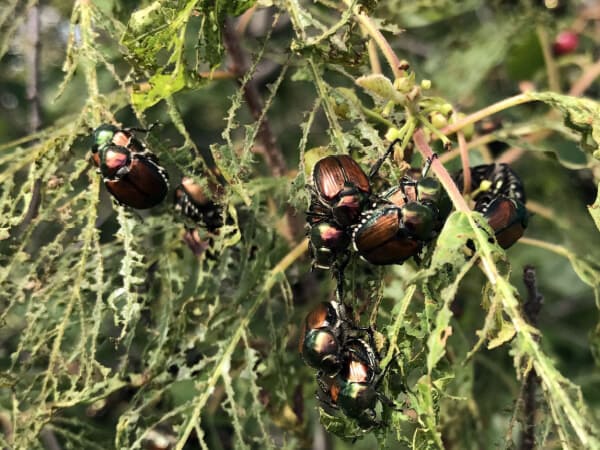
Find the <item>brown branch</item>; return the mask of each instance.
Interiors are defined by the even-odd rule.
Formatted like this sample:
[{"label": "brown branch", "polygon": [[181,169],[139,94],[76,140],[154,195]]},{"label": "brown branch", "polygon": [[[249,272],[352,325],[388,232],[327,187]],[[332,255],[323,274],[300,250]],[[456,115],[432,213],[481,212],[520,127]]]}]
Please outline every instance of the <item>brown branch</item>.
[{"label": "brown branch", "polygon": [[[223,29],[224,44],[231,59],[231,63],[229,69],[235,76],[242,87],[245,101],[255,121],[260,120],[263,112],[264,104],[259,92],[257,84],[254,79],[249,79],[246,83],[242,85],[242,79],[246,76],[249,68],[248,58],[244,50],[241,46],[240,39],[233,21],[227,20]],[[273,176],[283,176],[287,171],[286,164],[281,151],[272,132],[269,122],[266,117],[260,122],[257,136],[262,144],[264,156]]]},{"label": "brown branch", "polygon": [[[241,45],[239,36],[233,21],[229,18],[224,25],[223,32],[224,44],[231,59],[229,71],[233,73],[242,87],[245,101],[255,121],[260,121],[257,138],[261,145],[261,151],[273,177],[281,177],[286,175],[287,171],[286,162],[273,134],[266,115],[263,115],[264,103],[259,92],[257,81],[254,77],[242,82],[249,69],[248,57]],[[301,235],[303,228],[301,223],[295,215],[294,209],[290,206],[286,210],[286,225],[283,234],[289,242],[293,242],[294,238]]]},{"label": "brown branch", "polygon": [[600,75],[600,59],[591,66],[587,67],[579,79],[572,85],[568,95],[577,96],[581,96],[591,85]]},{"label": "brown branch", "polygon": [[[538,378],[533,366],[528,373],[525,381],[524,392],[524,416],[523,433],[521,439],[521,450],[531,450],[535,448],[535,436],[536,392],[538,383]],[[524,310],[526,318],[531,325],[537,326],[539,313],[543,302],[543,296],[537,291],[535,269],[530,266],[525,266],[523,273],[523,280],[528,294],[528,298],[524,305]]]},{"label": "brown branch", "polygon": [[47,450],[63,450],[54,432],[49,426],[45,426],[41,431],[39,436],[44,448]]},{"label": "brown branch", "polygon": [[1,431],[5,438],[5,441],[9,444],[13,444],[14,435],[14,431],[11,419],[8,414],[4,412],[0,412],[0,427]]},{"label": "brown branch", "polygon": [[[34,133],[40,128],[41,122],[41,113],[39,89],[39,81],[40,51],[41,47],[40,34],[40,24],[39,5],[34,5],[29,12],[27,27],[27,33],[29,44],[25,56],[27,72],[27,80],[26,93],[30,108],[29,115],[29,132]],[[17,237],[21,236],[38,213],[41,201],[41,180],[39,176],[33,183],[31,200],[26,213],[22,221],[15,229],[14,236]],[[35,170],[33,164],[30,170]]]}]

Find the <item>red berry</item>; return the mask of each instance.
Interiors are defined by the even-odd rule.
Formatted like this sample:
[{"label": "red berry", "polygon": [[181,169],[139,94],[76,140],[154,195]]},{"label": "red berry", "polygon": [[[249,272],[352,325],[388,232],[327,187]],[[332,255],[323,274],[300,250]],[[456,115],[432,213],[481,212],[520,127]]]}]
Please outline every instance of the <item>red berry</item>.
[{"label": "red berry", "polygon": [[577,47],[579,42],[579,38],[577,34],[572,31],[561,31],[558,35],[557,35],[553,44],[553,51],[555,55],[562,55],[570,53],[574,51]]}]

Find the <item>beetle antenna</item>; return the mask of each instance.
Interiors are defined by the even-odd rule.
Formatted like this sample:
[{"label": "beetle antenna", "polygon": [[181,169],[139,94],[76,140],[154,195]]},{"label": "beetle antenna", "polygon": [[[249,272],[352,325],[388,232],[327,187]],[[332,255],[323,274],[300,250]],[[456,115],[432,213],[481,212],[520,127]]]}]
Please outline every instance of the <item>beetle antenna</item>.
[{"label": "beetle antenna", "polygon": [[396,144],[401,142],[401,139],[396,139],[391,142],[391,143],[386,151],[376,162],[372,167],[370,171],[368,177],[370,181],[375,175],[376,175],[380,168],[386,158],[388,158],[393,151],[394,147]]},{"label": "beetle antenna", "polygon": [[336,277],[336,293],[337,301],[342,304],[343,304],[344,294],[344,284],[343,269],[339,268],[336,268],[334,274],[335,279]]},{"label": "beetle antenna", "polygon": [[388,364],[386,366],[380,373],[375,381],[374,386],[378,388],[379,384],[383,381],[383,379],[391,367],[393,361],[400,357],[400,353],[396,353],[392,358]]},{"label": "beetle antenna", "polygon": [[422,177],[425,178],[427,174],[431,167],[433,160],[438,158],[438,154],[437,153],[433,153],[430,157],[428,157],[423,168],[422,173]]},{"label": "beetle antenna", "polygon": [[125,129],[127,131],[133,131],[145,133],[149,133],[160,123],[157,121],[155,121],[147,128],[134,127],[130,127]]}]

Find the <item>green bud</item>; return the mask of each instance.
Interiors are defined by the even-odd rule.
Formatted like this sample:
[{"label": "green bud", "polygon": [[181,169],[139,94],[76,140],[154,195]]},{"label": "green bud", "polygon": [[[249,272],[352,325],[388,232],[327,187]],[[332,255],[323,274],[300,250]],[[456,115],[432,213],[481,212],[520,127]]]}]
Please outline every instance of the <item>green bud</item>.
[{"label": "green bud", "polygon": [[445,103],[441,105],[439,109],[439,112],[447,117],[451,117],[450,116],[453,112],[453,107],[452,105],[448,103]]},{"label": "green bud", "polygon": [[392,141],[400,137],[400,131],[399,129],[394,127],[390,127],[387,131],[385,135],[385,139],[391,142]]},{"label": "green bud", "polygon": [[401,78],[397,78],[394,82],[394,88],[398,91],[403,93],[407,93],[413,88],[414,84],[414,80],[409,77],[403,77]]},{"label": "green bud", "polygon": [[430,114],[430,121],[433,126],[437,129],[441,129],[448,125],[448,121],[446,117],[442,114],[438,112],[434,112]]}]

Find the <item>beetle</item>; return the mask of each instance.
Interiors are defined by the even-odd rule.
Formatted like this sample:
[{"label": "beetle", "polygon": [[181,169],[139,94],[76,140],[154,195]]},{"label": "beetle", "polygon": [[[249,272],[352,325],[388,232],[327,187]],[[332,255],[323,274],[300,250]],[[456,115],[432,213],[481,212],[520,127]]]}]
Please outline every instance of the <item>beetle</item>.
[{"label": "beetle", "polygon": [[147,131],[138,129],[120,129],[110,124],[102,124],[94,132],[94,143],[92,147],[92,160],[102,174],[104,183],[107,189],[119,203],[138,209],[146,209],[158,205],[165,197],[169,189],[168,173],[159,163],[158,158],[146,148],[146,146],[133,135],[132,130]]},{"label": "beetle", "polygon": [[377,419],[376,411],[377,401],[381,401],[395,408],[394,403],[381,393],[378,389],[391,364],[387,365],[382,372],[379,367],[380,362],[378,354],[371,345],[362,339],[353,339],[348,341],[343,351],[341,369],[335,377],[331,379],[322,377],[317,380],[322,394],[319,398],[323,404],[342,411],[345,415],[355,420],[361,428],[368,429],[382,425],[381,421]]},{"label": "beetle", "polygon": [[366,262],[376,265],[400,264],[412,257],[418,257],[423,245],[434,238],[441,229],[451,209],[451,203],[445,191],[437,179],[425,176],[432,162],[429,158],[419,178],[403,177],[399,185],[388,190],[372,205],[372,209],[364,212],[360,223],[354,227],[352,235],[353,247]]},{"label": "beetle", "polygon": [[302,325],[298,347],[299,351],[307,365],[320,371],[318,377],[324,376],[332,377],[341,369],[342,353],[346,346],[346,341],[350,339],[366,338],[371,345],[376,345],[372,327],[362,327],[352,321],[350,317],[351,312],[341,300],[342,294],[341,290],[342,282],[339,278],[336,295],[339,300],[318,303],[307,315]]},{"label": "beetle", "polygon": [[494,231],[497,242],[502,248],[506,249],[510,247],[521,238],[528,224],[528,213],[523,203],[517,200],[503,196],[497,196],[488,203],[479,206],[479,210],[486,218],[490,226]]},{"label": "beetle", "polygon": [[[403,177],[399,185],[391,188],[381,196],[384,200],[397,206],[402,207],[412,202],[415,202],[427,208],[431,211],[427,212],[422,208],[410,207],[407,215],[412,216],[416,216],[420,222],[425,222],[432,227],[432,233],[430,236],[424,235],[416,237],[425,240],[431,240],[442,228],[452,208],[452,204],[446,192],[439,181],[435,178],[427,176],[433,160],[438,155],[434,154],[432,158],[428,158],[422,171],[413,176],[407,176]],[[410,230],[411,226],[409,217],[405,220]],[[431,215],[434,217],[427,217]]]},{"label": "beetle", "polygon": [[[489,164],[480,165],[470,168],[471,176],[471,192],[473,192],[473,198],[477,205],[478,202],[487,203],[493,198],[500,195],[517,200],[525,204],[526,202],[526,197],[523,183],[519,176],[505,163],[493,163]],[[454,175],[454,179],[461,191],[463,190],[464,180],[463,170],[461,170]]]},{"label": "beetle", "polygon": [[307,214],[309,221],[319,217],[326,218],[331,218],[342,228],[356,223],[371,194],[370,180],[360,166],[348,155],[329,155],[315,163],[312,173],[312,190],[311,207]]},{"label": "beetle", "polygon": [[[481,165],[471,168],[471,187],[475,203],[474,210],[482,213],[493,230],[499,245],[506,250],[511,246],[523,235],[528,223],[529,216],[525,207],[526,195],[522,181],[514,171],[506,164],[493,164]],[[458,187],[462,190],[464,182],[464,176],[461,170],[454,177]]]},{"label": "beetle", "polygon": [[370,182],[362,168],[348,155],[332,155],[319,160],[315,165],[312,172],[311,201],[307,216],[310,255],[313,261],[312,268],[328,269],[333,267],[337,272],[341,273],[348,258],[348,253],[347,249],[350,243],[349,227],[357,221],[371,194]]},{"label": "beetle", "polygon": [[338,274],[342,273],[349,256],[348,247],[350,243],[351,229],[359,220],[362,213],[372,198],[371,179],[376,175],[385,159],[392,153],[394,146],[400,140],[396,139],[392,142],[384,154],[378,159],[369,172],[368,176],[358,164],[348,155],[330,155],[319,160],[312,169],[311,178],[311,200],[309,208],[306,214],[307,218],[310,254],[313,261],[312,268],[328,269],[333,268]]},{"label": "beetle", "polygon": [[[379,207],[364,214],[360,224],[355,227],[352,236],[353,248],[363,259],[372,264],[377,265],[401,264],[412,256],[418,255],[423,245],[422,241],[412,235],[405,226],[403,220],[405,216],[403,212],[406,206],[402,208],[394,205],[388,205]],[[426,215],[427,208],[422,212]],[[414,201],[410,205],[417,205]]]},{"label": "beetle", "polygon": [[311,175],[311,204],[306,216],[310,224],[323,219],[331,219],[342,227],[351,226],[357,222],[364,208],[368,203],[371,197],[371,180],[375,177],[384,161],[392,154],[394,147],[402,139],[394,139],[384,153],[374,164],[367,175],[357,162],[351,156],[343,154],[330,155],[321,159],[314,165]]},{"label": "beetle", "polygon": [[[338,226],[334,223],[322,221],[309,228],[309,253],[313,261],[312,266],[315,268],[327,269],[333,267],[340,256],[345,254],[350,242],[350,235],[346,229]],[[339,264],[340,268],[345,265],[342,261]]]},{"label": "beetle", "polygon": [[205,190],[191,178],[187,177],[183,177],[179,186],[175,189],[174,196],[175,207],[182,212],[183,215],[198,223],[203,223],[209,231],[213,232],[219,229],[223,224],[222,207],[214,202],[205,194]]},{"label": "beetle", "polygon": [[335,301],[322,302],[310,311],[304,320],[299,342],[299,350],[305,362],[310,366],[319,370],[323,375],[334,376],[340,369],[340,352],[345,342],[346,329],[345,318],[346,312],[343,303]]}]

